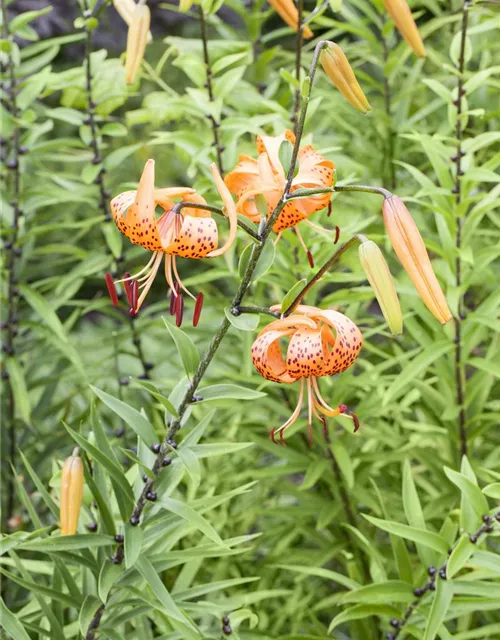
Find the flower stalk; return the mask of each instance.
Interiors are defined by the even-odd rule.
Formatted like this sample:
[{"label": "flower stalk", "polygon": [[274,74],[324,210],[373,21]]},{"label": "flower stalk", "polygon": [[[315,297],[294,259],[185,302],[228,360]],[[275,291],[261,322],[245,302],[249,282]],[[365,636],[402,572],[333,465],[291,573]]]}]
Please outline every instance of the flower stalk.
[{"label": "flower stalk", "polygon": [[[203,54],[206,71],[206,86],[210,103],[214,102],[214,95],[212,77],[212,73],[208,45],[208,38],[205,13],[201,2],[198,7],[200,23],[200,31],[203,49]],[[217,159],[217,164],[220,174],[224,173],[222,157],[222,153],[224,149],[220,141],[220,122],[211,114],[206,114],[211,123],[213,135],[213,146],[215,147]]]},{"label": "flower stalk", "polygon": [[[455,284],[459,294],[457,314],[454,319],[455,339],[455,370],[456,398],[459,409],[458,420],[458,428],[460,444],[460,457],[468,454],[467,427],[467,416],[465,404],[466,397],[465,378],[465,370],[462,351],[462,323],[465,318],[464,299],[461,291],[462,283],[462,263],[461,259],[463,215],[456,215],[456,225],[455,246],[457,251],[455,262]],[[456,111],[456,154],[450,159],[455,163],[456,171],[453,191],[455,195],[456,207],[459,211],[462,198],[461,188],[462,162],[464,154],[462,147],[463,131],[462,113],[464,89],[465,53],[468,25],[468,15],[471,4],[469,0],[464,0],[462,8],[462,14],[460,48],[458,68],[457,96],[455,101]]]},{"label": "flower stalk", "polygon": [[[17,276],[18,266],[18,259],[22,254],[22,248],[18,244],[20,225],[23,215],[21,200],[21,158],[28,150],[21,145],[21,130],[17,120],[22,113],[17,104],[18,91],[15,70],[15,62],[11,51],[7,55],[5,85],[9,85],[5,97],[5,102],[13,123],[13,128],[11,137],[10,154],[5,160],[4,167],[11,175],[11,192],[12,224],[11,233],[3,248],[6,253],[5,264],[7,273],[6,294],[6,318],[1,327],[7,336],[2,340],[4,356],[9,360],[15,358],[15,339],[18,332],[18,307],[19,293]],[[16,400],[12,383],[9,377],[8,365],[1,371],[4,384],[8,387],[7,396],[7,415],[4,416],[8,435],[8,453],[10,464],[15,468],[17,459]],[[3,513],[5,520],[4,531],[8,531],[15,508],[15,484],[13,474],[9,473],[5,489],[6,503]],[[2,22],[2,37],[14,45],[14,38],[9,32],[6,0],[1,0]]]}]

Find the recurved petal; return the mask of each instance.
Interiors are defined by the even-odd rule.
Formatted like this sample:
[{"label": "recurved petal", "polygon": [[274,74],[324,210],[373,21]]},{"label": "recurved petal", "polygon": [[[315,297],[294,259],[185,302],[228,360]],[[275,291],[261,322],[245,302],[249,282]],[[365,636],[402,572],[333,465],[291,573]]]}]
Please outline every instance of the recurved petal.
[{"label": "recurved petal", "polygon": [[126,217],[127,210],[134,202],[136,195],[136,191],[127,191],[119,194],[111,200],[110,209],[114,220],[119,230],[126,236],[128,227]]},{"label": "recurved petal", "polygon": [[170,210],[174,204],[173,199],[178,198],[189,200],[189,196],[194,196],[196,193],[194,189],[186,187],[167,187],[169,188],[154,189],[154,200],[156,204],[161,206],[166,211]]},{"label": "recurved petal", "polygon": [[291,383],[296,379],[287,373],[287,366],[280,349],[279,344],[279,339],[292,334],[294,329],[281,331],[275,330],[262,332],[253,343],[251,350],[251,355],[253,364],[258,373],[263,377],[269,380],[276,382]]},{"label": "recurved petal", "polygon": [[310,145],[306,145],[298,152],[299,170],[291,185],[298,186],[303,188],[321,186],[328,187],[333,185],[335,164],[321,155]]},{"label": "recurved petal", "polygon": [[126,234],[132,242],[152,250],[160,243],[156,222],[154,191],[154,161],[151,159],[147,161],[140,180],[133,204],[129,208],[125,215],[127,227]]},{"label": "recurved petal", "polygon": [[218,241],[218,235],[216,223],[211,217],[207,218],[202,218],[185,215],[181,230],[175,240],[165,248],[165,253],[195,259],[204,258],[217,247]]},{"label": "recurved petal", "polygon": [[246,155],[240,155],[237,164],[233,170],[227,174],[224,180],[225,184],[233,194],[239,198],[242,191],[252,186],[259,178],[259,172],[256,160]]},{"label": "recurved petal", "polygon": [[329,357],[324,333],[321,329],[311,330],[305,329],[298,329],[290,338],[287,354],[287,363],[288,373],[295,378],[315,376],[315,377],[324,375],[324,371]]},{"label": "recurved petal", "polygon": [[314,317],[324,321],[335,330],[334,342],[331,349],[329,359],[323,375],[332,375],[340,373],[350,367],[357,357],[361,349],[363,342],[363,337],[357,326],[349,318],[342,314],[333,310],[316,310]]},{"label": "recurved petal", "polygon": [[209,257],[215,257],[224,253],[230,248],[236,238],[237,228],[237,213],[235,204],[232,196],[228,188],[223,180],[215,163],[212,163],[211,168],[212,175],[218,191],[224,206],[224,212],[229,221],[229,235],[224,245],[219,249],[212,251],[209,255]]},{"label": "recurved petal", "polygon": [[279,150],[283,141],[287,140],[293,144],[295,143],[295,136],[293,132],[287,129],[282,135],[276,136],[257,136],[256,145],[257,143],[257,150],[259,154],[267,153],[269,160],[274,171],[276,173],[284,180],[284,171],[279,158]]}]

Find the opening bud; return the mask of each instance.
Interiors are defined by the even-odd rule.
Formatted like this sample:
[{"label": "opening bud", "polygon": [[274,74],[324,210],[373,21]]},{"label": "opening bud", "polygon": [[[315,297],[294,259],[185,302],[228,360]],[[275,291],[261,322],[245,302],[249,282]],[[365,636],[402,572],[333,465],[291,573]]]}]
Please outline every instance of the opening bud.
[{"label": "opening bud", "polygon": [[143,59],[149,32],[150,22],[150,11],[146,4],[137,4],[134,9],[129,26],[127,40],[125,74],[127,84],[132,84],[136,77]]},{"label": "opening bud", "polygon": [[383,0],[386,9],[392,18],[397,28],[407,43],[418,57],[423,58],[426,54],[425,48],[421,37],[413,17],[409,6],[405,0]]}]

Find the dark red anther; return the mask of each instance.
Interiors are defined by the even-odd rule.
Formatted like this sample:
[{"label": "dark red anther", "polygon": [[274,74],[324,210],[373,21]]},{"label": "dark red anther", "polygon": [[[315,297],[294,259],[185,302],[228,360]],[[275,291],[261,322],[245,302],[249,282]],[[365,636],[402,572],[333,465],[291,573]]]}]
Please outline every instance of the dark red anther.
[{"label": "dark red anther", "polygon": [[109,272],[105,274],[105,280],[107,287],[109,295],[114,306],[118,306],[119,300],[118,302],[118,297],[116,288],[112,276]]},{"label": "dark red anther", "polygon": [[197,297],[193,314],[193,327],[197,327],[200,317],[203,305],[203,293],[200,292]]},{"label": "dark red anther", "polygon": [[352,417],[354,425],[354,433],[355,433],[359,430],[360,426],[359,418],[357,416],[354,412],[349,412],[349,415]]},{"label": "dark red anther", "polygon": [[138,293],[139,289],[139,284],[137,280],[131,280],[130,283],[130,297],[131,315],[135,315],[137,312]]},{"label": "dark red anther", "polygon": [[184,300],[182,295],[183,294],[179,292],[177,298],[176,307],[175,312],[176,310],[176,326],[179,327],[182,325],[183,316],[184,310]]},{"label": "dark red anther", "polygon": [[327,217],[331,217],[330,216],[332,212],[332,203],[331,200],[328,204]]},{"label": "dark red anther", "polygon": [[275,439],[275,433],[276,429],[274,427],[270,432],[270,437],[271,439],[274,444],[278,444]]},{"label": "dark red anther", "polygon": [[347,405],[343,404],[340,404],[338,407],[339,411],[342,413],[346,413],[348,409]]},{"label": "dark red anther", "polygon": [[334,244],[337,244],[340,237],[340,227],[336,225],[335,229],[335,233]]},{"label": "dark red anther", "polygon": [[170,305],[170,315],[174,315],[176,312],[177,301],[180,290],[179,282],[175,282],[174,284],[174,288],[171,292]]},{"label": "dark red anther", "polygon": [[132,307],[131,286],[131,282],[129,279],[132,275],[128,272],[124,274],[124,287],[128,302],[131,307]]},{"label": "dark red anther", "polygon": [[309,264],[311,268],[314,268],[314,260],[311,252],[308,249],[307,253],[307,257]]},{"label": "dark red anther", "polygon": [[281,445],[286,446],[288,446],[287,445],[284,439],[284,430],[280,430],[279,434],[280,440]]}]

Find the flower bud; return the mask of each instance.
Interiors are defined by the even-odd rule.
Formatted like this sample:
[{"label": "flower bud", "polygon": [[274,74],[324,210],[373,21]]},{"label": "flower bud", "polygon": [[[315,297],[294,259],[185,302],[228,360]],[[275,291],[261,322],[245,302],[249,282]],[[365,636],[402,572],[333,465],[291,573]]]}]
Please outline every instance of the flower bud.
[{"label": "flower bud", "polygon": [[452,317],[445,298],[432,267],[423,239],[411,215],[401,199],[393,195],[384,200],[383,207],[384,222],[392,245],[398,257],[428,309],[443,324],[447,323]]},{"label": "flower bud", "polygon": [[363,92],[345,55],[339,46],[333,42],[329,42],[322,50],[320,54],[320,62],[325,72],[329,78],[351,105],[363,113],[367,112],[372,109]]},{"label": "flower bud", "polygon": [[150,24],[150,11],[146,4],[137,4],[134,9],[129,27],[127,41],[125,75],[127,84],[132,84],[139,70],[144,55]]},{"label": "flower bud", "polygon": [[397,335],[401,335],[403,328],[403,320],[399,301],[391,274],[385,259],[380,249],[373,241],[368,240],[363,242],[359,247],[359,256],[361,265],[374,292],[384,317],[387,322],[392,334]]},{"label": "flower bud", "polygon": [[[113,4],[116,10],[121,17],[127,25],[127,26],[131,26],[133,14],[136,7],[136,3],[132,0],[113,0]],[[148,43],[152,41],[152,36],[151,32],[148,32],[147,41]]]},{"label": "flower bud", "polygon": [[[298,25],[299,17],[297,8],[293,0],[268,0],[269,3],[280,16],[294,31],[298,31]],[[303,34],[304,38],[308,39],[312,37],[313,33],[309,27],[305,26],[303,29]]]},{"label": "flower bud", "polygon": [[394,21],[397,28],[407,43],[418,57],[423,58],[426,54],[423,42],[413,17],[409,6],[405,0],[383,0],[386,9]]},{"label": "flower bud", "polygon": [[67,458],[62,469],[61,484],[60,507],[60,513],[61,535],[72,535],[76,533],[83,496],[83,465],[81,460],[78,456],[79,449],[75,448],[71,456]]}]

